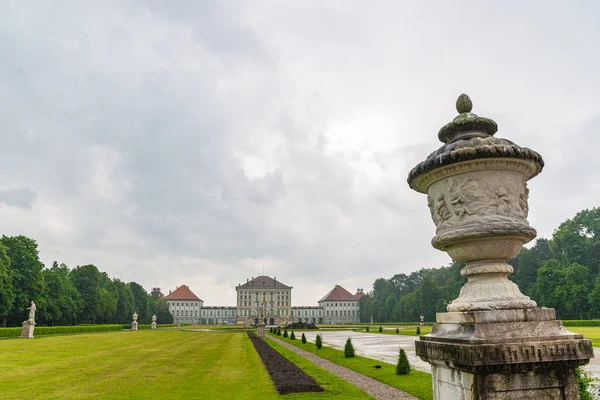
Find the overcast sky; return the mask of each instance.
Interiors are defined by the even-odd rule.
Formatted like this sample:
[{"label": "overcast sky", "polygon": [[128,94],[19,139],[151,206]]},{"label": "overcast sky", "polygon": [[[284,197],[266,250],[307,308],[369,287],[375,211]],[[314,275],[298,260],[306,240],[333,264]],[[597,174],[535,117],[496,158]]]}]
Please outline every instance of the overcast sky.
[{"label": "overcast sky", "polygon": [[108,1],[6,1],[0,2],[0,233],[35,238],[46,266],[56,260],[72,267],[92,263],[111,276],[167,291],[185,283],[208,305],[234,305],[236,285],[264,272],[293,287],[293,305],[313,305],[334,285],[371,290],[374,279],[449,264],[450,258],[429,245],[434,231],[425,196],[409,190],[406,180],[409,170],[439,146],[437,130],[456,115],[455,100],[462,91],[472,97],[475,113],[496,120],[500,136],[540,152],[547,162],[543,173],[531,181],[530,224],[548,238],[556,227],[581,209],[599,206],[600,92],[600,6],[594,1],[417,2],[385,1]]}]

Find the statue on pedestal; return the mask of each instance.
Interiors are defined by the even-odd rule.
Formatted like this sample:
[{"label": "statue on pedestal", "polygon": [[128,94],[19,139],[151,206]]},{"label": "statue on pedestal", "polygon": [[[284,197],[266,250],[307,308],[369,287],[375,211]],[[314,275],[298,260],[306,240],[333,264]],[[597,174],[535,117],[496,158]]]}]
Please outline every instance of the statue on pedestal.
[{"label": "statue on pedestal", "polygon": [[23,327],[21,337],[24,338],[33,338],[34,329],[35,325],[35,317],[36,305],[34,301],[32,300],[29,308],[28,306],[29,314],[28,319],[22,323]]},{"label": "statue on pedestal", "polygon": [[30,310],[29,312],[29,317],[27,321],[33,323],[35,323],[35,317],[36,305],[34,301],[32,300],[30,304],[31,304],[29,308],[26,309]]}]

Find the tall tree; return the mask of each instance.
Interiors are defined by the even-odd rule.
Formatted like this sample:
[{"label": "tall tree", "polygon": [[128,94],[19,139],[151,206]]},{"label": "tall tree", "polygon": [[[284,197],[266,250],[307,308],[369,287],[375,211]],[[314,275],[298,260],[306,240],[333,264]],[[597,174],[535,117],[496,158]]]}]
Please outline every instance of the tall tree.
[{"label": "tall tree", "polygon": [[11,310],[8,317],[8,322],[14,325],[20,324],[24,319],[26,315],[26,309],[30,306],[30,302],[33,300],[41,312],[45,307],[45,299],[43,298],[44,288],[44,283],[42,273],[43,265],[39,258],[36,241],[25,236],[21,236],[8,237],[3,235],[0,241],[6,248],[6,253],[10,259],[10,267],[12,278],[12,284],[15,297],[14,305]]},{"label": "tall tree", "polygon": [[153,287],[149,296],[157,300],[163,297],[165,297],[164,296],[159,287]]},{"label": "tall tree", "polygon": [[595,275],[599,272],[600,262],[600,208],[595,208],[590,210],[583,210],[570,219],[561,224],[558,229],[554,232],[552,240],[551,247],[558,260],[565,265],[580,264],[589,268],[591,272]]},{"label": "tall tree", "polygon": [[132,319],[132,315],[135,311],[135,299],[133,294],[129,285],[115,278],[113,280],[117,301],[116,309],[111,322],[118,323],[128,323]]},{"label": "tall tree", "polygon": [[10,266],[10,260],[7,254],[6,247],[0,243],[0,320],[3,327],[5,327],[7,323],[7,318],[14,305],[15,298],[15,294],[13,290],[12,277]]},{"label": "tall tree", "polygon": [[83,301],[81,295],[71,280],[69,274],[69,268],[64,264],[59,264],[55,260],[51,268],[43,270],[46,291],[45,296],[47,302],[45,308],[40,314],[41,321],[50,325],[68,325],[76,323],[77,319],[81,312],[83,305]]},{"label": "tall tree", "polygon": [[519,287],[523,293],[531,297],[535,297],[536,291],[537,272],[545,262],[553,258],[549,240],[543,238],[539,238],[531,249],[524,248],[516,259],[511,260],[511,264],[515,268],[515,272],[510,277]]},{"label": "tall tree", "polygon": [[164,297],[157,300],[156,307],[157,323],[164,324],[169,324],[173,323],[173,317],[169,310],[167,301]]},{"label": "tall tree", "polygon": [[77,317],[79,323],[95,323],[99,318],[101,281],[102,277],[96,266],[90,264],[88,265],[78,266],[70,271],[70,277],[73,284],[79,292],[81,296],[83,304]]},{"label": "tall tree", "polygon": [[128,285],[133,293],[135,306],[135,310],[139,316],[139,321],[144,324],[150,323],[151,319],[150,308],[150,297],[144,288],[139,284],[135,282],[129,282]]}]

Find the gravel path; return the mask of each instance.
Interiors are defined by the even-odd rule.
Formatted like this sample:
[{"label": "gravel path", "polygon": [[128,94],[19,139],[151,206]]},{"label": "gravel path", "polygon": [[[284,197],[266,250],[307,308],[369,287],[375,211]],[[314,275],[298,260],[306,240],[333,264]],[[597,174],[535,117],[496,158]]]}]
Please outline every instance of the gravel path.
[{"label": "gravel path", "polygon": [[376,399],[385,400],[418,400],[417,398],[407,393],[347,368],[336,364],[328,360],[322,358],[271,336],[268,338],[279,344],[291,351],[311,361],[320,367],[325,369],[351,384],[360,388]]}]

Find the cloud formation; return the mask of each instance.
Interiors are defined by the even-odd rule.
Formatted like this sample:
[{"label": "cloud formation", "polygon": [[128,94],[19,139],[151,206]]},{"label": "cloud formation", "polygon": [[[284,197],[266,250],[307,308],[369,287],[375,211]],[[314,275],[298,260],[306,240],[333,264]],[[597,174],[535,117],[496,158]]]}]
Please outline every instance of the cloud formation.
[{"label": "cloud formation", "polygon": [[0,206],[6,235],[25,234],[39,241],[42,260],[49,265],[54,259],[72,266],[93,263],[110,275],[166,291],[185,283],[209,305],[234,304],[235,285],[264,272],[295,288],[293,304],[313,304],[337,282],[351,291],[359,287],[369,290],[375,278],[448,263],[450,258],[430,247],[433,228],[424,196],[411,191],[405,181],[410,169],[439,146],[437,130],[455,116],[454,101],[462,91],[471,95],[475,113],[497,120],[500,135],[542,153],[548,167],[531,182],[531,224],[546,238],[558,224],[584,208],[596,207],[600,186],[595,180],[597,131],[600,124],[598,36],[593,3],[563,4],[505,2],[501,4],[439,3],[436,7],[388,1],[299,2],[253,1],[238,3],[207,1],[177,5],[160,2],[62,2],[60,8],[51,2],[13,2],[0,5],[0,53],[0,116],[3,143],[0,147]]}]

